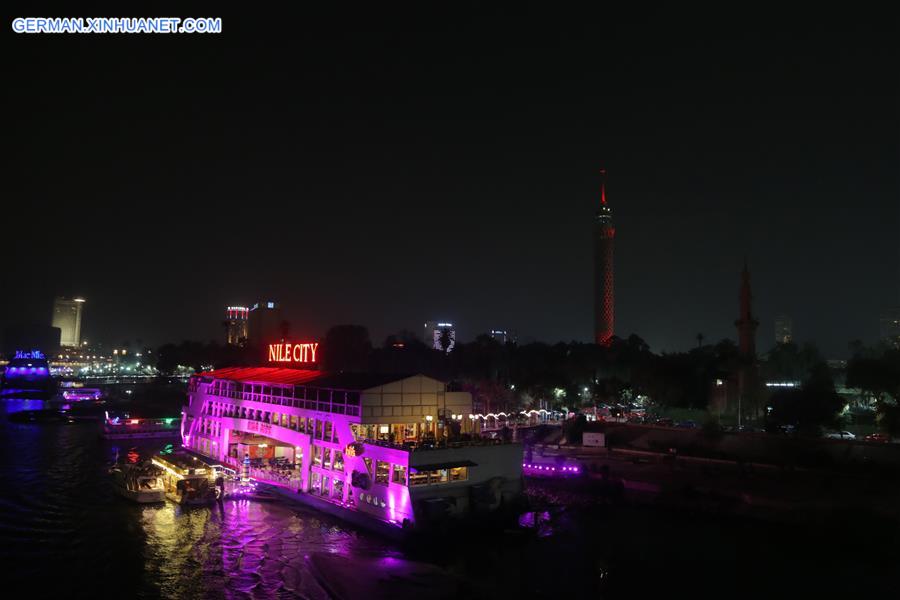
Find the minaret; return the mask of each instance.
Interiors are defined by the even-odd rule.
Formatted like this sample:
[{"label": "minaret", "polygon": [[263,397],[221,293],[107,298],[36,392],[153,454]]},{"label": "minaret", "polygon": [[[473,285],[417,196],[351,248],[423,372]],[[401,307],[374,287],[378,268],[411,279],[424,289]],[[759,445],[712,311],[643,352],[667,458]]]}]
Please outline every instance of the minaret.
[{"label": "minaret", "polygon": [[751,291],[749,270],[745,259],[744,267],[742,273],[742,279],[740,293],[740,317],[735,323],[738,330],[739,344],[739,350],[742,357],[754,359],[756,354],[755,349],[755,335],[759,322],[753,318],[751,308],[752,295]]},{"label": "minaret", "polygon": [[737,412],[739,428],[743,422],[744,415],[749,415],[755,418],[759,418],[759,375],[757,369],[755,346],[755,335],[759,322],[753,318],[751,307],[752,296],[751,291],[749,270],[745,258],[740,291],[740,317],[735,323],[738,330],[738,348],[741,363],[738,372],[738,401]]},{"label": "minaret", "polygon": [[615,229],[612,225],[612,214],[607,202],[605,191],[605,183],[606,171],[602,169],[601,193],[600,206],[595,218],[594,233],[594,257],[595,261],[594,286],[594,315],[595,319],[594,338],[595,343],[608,346],[614,334],[614,247]]}]

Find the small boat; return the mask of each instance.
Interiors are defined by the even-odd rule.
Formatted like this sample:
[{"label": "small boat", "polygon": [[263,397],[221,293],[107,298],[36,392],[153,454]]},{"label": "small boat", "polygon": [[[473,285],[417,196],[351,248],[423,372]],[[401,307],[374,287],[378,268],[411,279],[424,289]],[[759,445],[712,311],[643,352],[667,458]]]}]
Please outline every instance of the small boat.
[{"label": "small boat", "polygon": [[215,484],[215,470],[195,457],[182,453],[174,453],[165,455],[156,455],[152,460],[154,465],[160,467],[163,471],[162,479],[165,490],[165,497],[172,501],[182,505],[200,505],[211,504],[222,498],[222,488]]},{"label": "small boat", "polygon": [[133,418],[129,415],[111,416],[107,410],[100,434],[103,439],[111,440],[124,439],[155,439],[176,438],[180,436],[180,423],[175,417],[163,418]]},{"label": "small boat", "polygon": [[148,461],[143,463],[114,465],[110,470],[113,480],[113,484],[117,492],[124,497],[139,503],[146,503],[163,502],[166,497],[166,491],[162,479],[163,470]]},{"label": "small boat", "polygon": [[227,493],[226,498],[231,499],[243,499],[266,502],[278,500],[278,496],[274,493],[270,491],[258,488],[256,484],[253,482],[236,486]]}]

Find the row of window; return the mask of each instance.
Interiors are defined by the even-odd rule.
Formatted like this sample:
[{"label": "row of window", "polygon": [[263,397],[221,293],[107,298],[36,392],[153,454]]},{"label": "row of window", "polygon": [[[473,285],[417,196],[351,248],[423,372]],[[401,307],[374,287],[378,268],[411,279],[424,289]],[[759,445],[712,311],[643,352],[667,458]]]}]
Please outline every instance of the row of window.
[{"label": "row of window", "polygon": [[310,481],[310,492],[325,497],[330,497],[339,500],[343,500],[344,486],[344,479],[332,478],[313,472]]},{"label": "row of window", "polygon": [[242,383],[223,380],[215,380],[209,385],[208,394],[238,398],[245,397],[249,395],[258,395],[276,398],[287,398],[328,402],[358,406],[360,402],[360,393],[356,391],[332,390],[333,389],[298,386],[289,386],[283,387],[261,384]]},{"label": "row of window", "polygon": [[312,447],[313,460],[313,464],[322,468],[332,470],[343,472],[344,468],[343,453],[339,450],[329,448],[320,446],[314,444]]}]

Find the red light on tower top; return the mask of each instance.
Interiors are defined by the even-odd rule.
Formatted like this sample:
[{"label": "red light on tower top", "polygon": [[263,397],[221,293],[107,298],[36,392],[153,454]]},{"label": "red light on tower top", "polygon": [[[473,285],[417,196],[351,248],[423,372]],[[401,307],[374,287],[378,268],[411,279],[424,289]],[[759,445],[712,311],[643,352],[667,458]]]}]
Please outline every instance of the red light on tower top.
[{"label": "red light on tower top", "polygon": [[607,203],[605,192],[605,186],[606,170],[601,167],[600,172],[602,178],[601,181],[601,205],[606,207]]}]

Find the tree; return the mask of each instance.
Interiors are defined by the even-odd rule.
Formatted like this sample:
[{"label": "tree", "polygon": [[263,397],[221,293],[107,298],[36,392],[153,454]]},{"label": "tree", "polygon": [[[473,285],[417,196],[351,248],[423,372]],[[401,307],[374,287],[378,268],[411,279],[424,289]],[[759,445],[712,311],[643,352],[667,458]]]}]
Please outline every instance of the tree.
[{"label": "tree", "polygon": [[770,396],[769,406],[770,410],[769,421],[771,425],[794,425],[800,432],[817,435],[822,426],[834,426],[845,402],[836,392],[829,368],[825,362],[819,362],[811,368],[809,377],[800,389],[783,389]]},{"label": "tree", "polygon": [[325,370],[334,371],[368,371],[369,362],[372,352],[372,347],[368,331],[365,327],[358,325],[337,325],[328,330],[320,348],[322,365]]}]

